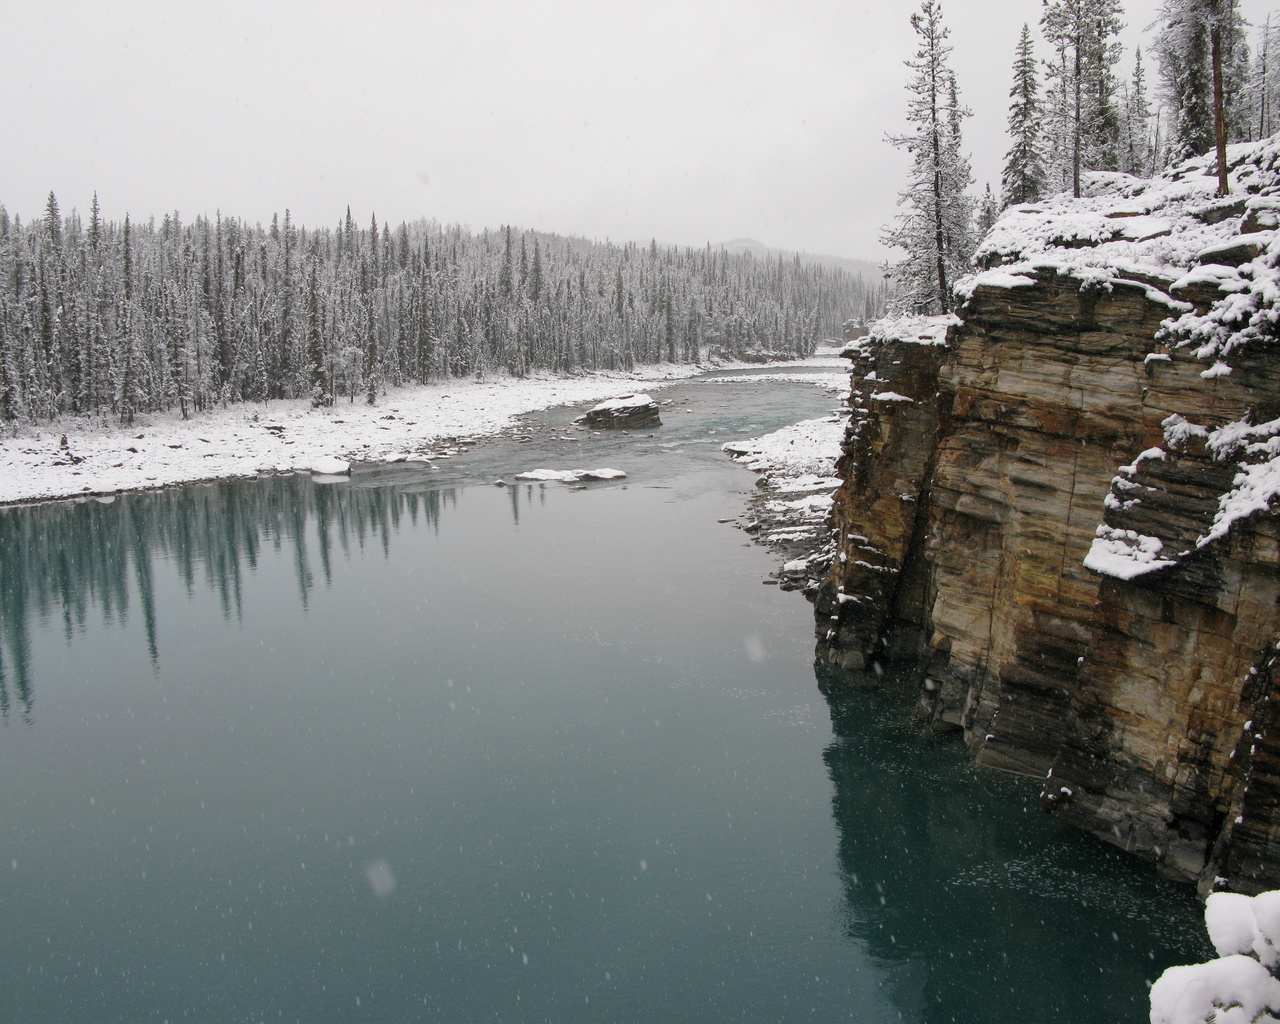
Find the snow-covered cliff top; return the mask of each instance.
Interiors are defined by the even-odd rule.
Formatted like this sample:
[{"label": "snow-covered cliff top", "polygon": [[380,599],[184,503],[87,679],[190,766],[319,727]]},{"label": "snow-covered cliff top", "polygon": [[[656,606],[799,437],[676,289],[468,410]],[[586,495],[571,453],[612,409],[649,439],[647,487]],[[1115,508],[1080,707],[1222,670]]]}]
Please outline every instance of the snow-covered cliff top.
[{"label": "snow-covered cliff top", "polygon": [[[1228,148],[1230,195],[1217,198],[1216,159],[1210,154],[1192,159],[1149,181],[1111,172],[1088,174],[1086,195],[1078,200],[1062,195],[1042,203],[1012,208],[996,223],[978,250],[977,263],[988,268],[960,282],[959,293],[970,299],[978,288],[1030,287],[1047,271],[1079,280],[1081,288],[1136,284],[1169,310],[1146,361],[1171,359],[1170,352],[1201,362],[1206,387],[1236,371],[1233,355],[1252,345],[1273,345],[1280,331],[1280,137]],[[1194,545],[1198,549],[1227,535],[1236,521],[1273,507],[1280,490],[1280,421],[1262,422],[1252,409],[1233,422],[1196,423],[1176,414],[1165,420],[1165,450],[1176,453],[1194,438],[1203,439],[1214,459],[1237,464],[1231,488],[1220,497],[1217,513]],[[1160,540],[1103,524],[1085,565],[1101,574],[1129,578],[1176,564],[1188,551],[1161,550]],[[1118,472],[1107,507],[1122,510],[1137,502],[1133,477],[1142,458],[1165,453],[1155,448]]]},{"label": "snow-covered cliff top", "polygon": [[1236,250],[1244,243],[1263,253],[1272,242],[1280,208],[1280,141],[1279,137],[1260,142],[1234,145],[1227,149],[1231,196],[1217,198],[1216,162],[1212,155],[1196,157],[1150,180],[1117,173],[1093,172],[1085,175],[1085,195],[1078,200],[1063,194],[1041,203],[1010,208],[996,223],[978,249],[977,262],[988,269],[961,282],[962,295],[980,284],[1009,287],[1020,274],[1051,267],[1089,280],[1137,275],[1175,282],[1192,269],[1226,257],[1229,266],[1239,262]]},{"label": "snow-covered cliff top", "polygon": [[[1193,158],[1150,180],[1101,171],[1085,175],[1084,197],[1061,196],[1007,210],[980,244],[975,261],[982,269],[957,283],[961,318],[978,290],[1032,288],[1051,274],[1074,281],[1081,290],[1137,287],[1167,312],[1145,358],[1150,373],[1163,362],[1190,363],[1209,389],[1221,378],[1248,373],[1240,357],[1247,346],[1256,364],[1256,346],[1272,346],[1280,339],[1280,137],[1228,147],[1229,196],[1219,198],[1216,158],[1212,153]],[[1134,478],[1143,459],[1179,453],[1192,441],[1203,443],[1214,460],[1235,463],[1234,481],[1191,549],[1172,551],[1155,538],[1103,523],[1086,565],[1102,575],[1131,578],[1178,564],[1180,558],[1228,535],[1236,521],[1275,507],[1280,491],[1280,420],[1236,404],[1236,411],[1202,423],[1175,413],[1164,422],[1164,446],[1145,452],[1130,466],[1119,467],[1104,513],[1127,510],[1140,501]],[[869,336],[847,346],[841,355],[857,359],[889,341],[945,345],[949,328],[960,320],[946,317],[885,319],[873,325]],[[1280,404],[1280,395],[1266,396],[1271,405]]]},{"label": "snow-covered cliff top", "polygon": [[948,327],[962,323],[959,318],[951,314],[939,316],[907,315],[895,317],[886,317],[872,323],[866,336],[850,342],[843,347],[839,354],[845,358],[855,359],[868,354],[887,342],[892,342],[936,346],[945,345]]}]

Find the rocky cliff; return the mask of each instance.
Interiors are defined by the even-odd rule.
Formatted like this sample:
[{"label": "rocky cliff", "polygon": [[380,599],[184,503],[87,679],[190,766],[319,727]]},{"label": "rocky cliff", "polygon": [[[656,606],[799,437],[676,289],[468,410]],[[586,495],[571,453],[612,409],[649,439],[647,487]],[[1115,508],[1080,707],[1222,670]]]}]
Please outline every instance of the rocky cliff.
[{"label": "rocky cliff", "polygon": [[978,255],[988,269],[961,285],[966,299],[954,318],[886,323],[849,349],[854,381],[831,524],[837,547],[832,569],[817,595],[819,663],[834,680],[883,660],[918,665],[922,715],[934,728],[959,730],[980,762],[1042,777],[1044,809],[1187,880],[1249,892],[1280,886],[1280,743],[1271,738],[1280,643],[1280,528],[1271,500],[1280,489],[1279,243],[1274,238],[1280,199],[1280,144],[1262,143],[1231,149],[1233,196],[1215,200],[1211,162],[1193,161],[1152,182],[1108,174],[1092,178],[1089,197],[1013,209],[995,226]]}]

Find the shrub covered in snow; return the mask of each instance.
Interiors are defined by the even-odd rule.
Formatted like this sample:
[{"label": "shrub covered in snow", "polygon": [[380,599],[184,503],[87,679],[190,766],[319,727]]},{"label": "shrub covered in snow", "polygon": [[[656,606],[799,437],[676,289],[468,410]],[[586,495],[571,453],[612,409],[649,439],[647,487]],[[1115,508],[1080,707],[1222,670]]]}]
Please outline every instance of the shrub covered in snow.
[{"label": "shrub covered in snow", "polygon": [[1276,976],[1280,963],[1280,890],[1252,897],[1233,893],[1216,893],[1209,895],[1205,909],[1206,928],[1219,957],[1206,963],[1168,968],[1153,986],[1150,995],[1150,1024],[1266,1024],[1280,1019],[1280,982]]}]

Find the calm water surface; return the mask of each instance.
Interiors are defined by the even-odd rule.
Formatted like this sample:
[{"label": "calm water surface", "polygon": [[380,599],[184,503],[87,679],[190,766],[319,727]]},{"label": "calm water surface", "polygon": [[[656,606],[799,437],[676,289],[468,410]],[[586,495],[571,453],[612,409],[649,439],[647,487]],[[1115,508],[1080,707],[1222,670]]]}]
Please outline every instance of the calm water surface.
[{"label": "calm water surface", "polygon": [[[1146,1020],[1146,984],[1166,965],[1207,955],[1192,897],[1035,811],[1036,783],[975,769],[958,745],[930,740],[906,722],[910,688],[887,677],[827,702],[812,675],[812,608],[800,598],[760,584],[773,560],[730,525],[754,479],[718,453],[720,442],[826,412],[836,400],[808,384],[691,384],[660,393],[673,401],[653,435],[569,440],[564,409],[530,418],[528,437],[486,443],[444,467],[392,466],[325,487],[300,476],[0,512],[0,711],[0,1019],[6,1022],[259,1021],[721,1021],[1098,1022]],[[624,468],[628,481],[582,488],[478,484],[536,466]]]}]

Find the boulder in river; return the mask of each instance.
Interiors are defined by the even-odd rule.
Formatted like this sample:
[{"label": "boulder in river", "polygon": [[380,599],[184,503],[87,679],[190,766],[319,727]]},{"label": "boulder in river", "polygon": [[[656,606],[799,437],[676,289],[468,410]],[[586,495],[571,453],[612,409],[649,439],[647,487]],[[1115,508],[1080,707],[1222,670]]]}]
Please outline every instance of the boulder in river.
[{"label": "boulder in river", "polygon": [[601,402],[575,421],[593,429],[618,429],[647,428],[661,426],[658,404],[647,394],[638,393],[621,396]]}]

